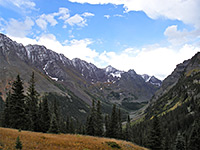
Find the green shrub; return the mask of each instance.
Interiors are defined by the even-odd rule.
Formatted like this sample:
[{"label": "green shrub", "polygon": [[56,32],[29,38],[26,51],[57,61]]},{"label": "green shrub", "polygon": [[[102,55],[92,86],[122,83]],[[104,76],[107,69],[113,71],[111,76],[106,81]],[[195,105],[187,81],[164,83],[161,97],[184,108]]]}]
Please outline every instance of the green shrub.
[{"label": "green shrub", "polygon": [[16,140],[16,143],[15,148],[21,150],[22,150],[22,144],[20,140],[19,135]]},{"label": "green shrub", "polygon": [[106,142],[106,145],[107,143],[110,147],[120,149],[122,148],[115,142]]}]

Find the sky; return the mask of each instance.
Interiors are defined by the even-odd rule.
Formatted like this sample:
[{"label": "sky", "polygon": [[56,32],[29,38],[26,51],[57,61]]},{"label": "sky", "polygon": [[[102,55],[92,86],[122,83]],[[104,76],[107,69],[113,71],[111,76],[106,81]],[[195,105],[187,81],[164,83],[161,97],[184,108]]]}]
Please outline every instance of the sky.
[{"label": "sky", "polygon": [[175,69],[176,65],[191,57],[200,51],[200,0],[13,0],[0,0],[0,32],[8,36],[13,40],[25,45],[32,44],[36,44],[43,45],[56,52],[64,54],[68,59],[79,58],[94,64],[100,68],[104,68],[110,65],[120,70],[127,71],[132,68],[139,74],[144,74],[153,75],[162,80],[170,74]]}]

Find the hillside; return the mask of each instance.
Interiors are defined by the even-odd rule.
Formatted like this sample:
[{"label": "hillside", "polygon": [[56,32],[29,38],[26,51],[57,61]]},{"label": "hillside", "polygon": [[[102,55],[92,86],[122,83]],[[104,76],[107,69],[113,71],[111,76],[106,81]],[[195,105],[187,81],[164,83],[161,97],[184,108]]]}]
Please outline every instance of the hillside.
[{"label": "hillside", "polygon": [[[8,37],[0,33],[0,95],[5,102],[6,95],[11,87],[12,83],[19,73],[24,83],[25,93],[27,88],[31,73],[35,71],[36,87],[41,96],[48,94],[60,97],[63,99],[58,103],[62,104],[61,111],[66,115],[65,108],[69,108],[68,111],[73,113],[73,118],[85,118],[89,110],[89,106],[91,106],[92,100],[98,100],[102,101],[104,113],[108,113],[114,102],[120,107],[126,111],[134,111],[139,109],[145,105],[151,98],[158,88],[160,87],[161,81],[157,79],[146,81],[142,76],[137,74],[134,70],[130,70],[127,72],[121,71],[109,66],[105,68],[99,68],[92,64],[77,58],[70,60],[62,54],[59,54],[41,45],[29,45],[25,46],[14,41],[13,41]],[[68,102],[74,103],[71,106]]]},{"label": "hillside", "polygon": [[[178,65],[172,73],[172,74],[167,77],[163,82],[163,84],[161,88],[157,93],[163,91],[161,95],[154,95],[154,100],[157,96],[157,99],[152,101],[150,104],[149,108],[148,108],[146,117],[149,118],[153,117],[155,115],[163,115],[175,109],[185,103],[189,101],[193,98],[194,99],[199,99],[200,97],[200,86],[199,82],[200,76],[200,53],[198,53],[190,59]],[[162,91],[162,89],[166,89],[164,90]],[[173,80],[170,79],[173,78]]]},{"label": "hillside", "polygon": [[[172,73],[164,80],[161,88],[156,94],[150,103],[144,114],[142,120],[141,118],[132,126],[132,130],[137,132],[133,132],[133,141],[140,145],[148,147],[148,137],[151,136],[151,127],[155,119],[153,118],[158,118],[160,126],[160,133],[162,136],[160,138],[164,144],[164,148],[173,149],[177,138],[179,133],[183,137],[183,141],[185,145],[185,147],[190,149],[192,146],[192,138],[193,133],[199,132],[199,125],[198,125],[200,113],[200,100],[199,102],[200,96],[200,53],[198,53],[190,59],[178,65]],[[200,137],[199,133],[195,138]],[[194,143],[200,143],[195,141]]]},{"label": "hillside", "polygon": [[[24,131],[19,132],[18,130],[4,128],[0,128],[0,149],[9,150],[14,150],[15,148],[16,138],[19,136],[23,146],[23,149],[28,150],[45,150],[49,149],[54,150],[102,150],[112,150],[116,149],[127,150],[146,150],[148,149],[132,144],[132,143],[120,140],[104,138],[93,137],[89,136],[78,135],[62,134],[58,135],[52,134],[36,133],[32,132]],[[122,148],[113,148],[109,146],[109,142],[114,142]]]}]

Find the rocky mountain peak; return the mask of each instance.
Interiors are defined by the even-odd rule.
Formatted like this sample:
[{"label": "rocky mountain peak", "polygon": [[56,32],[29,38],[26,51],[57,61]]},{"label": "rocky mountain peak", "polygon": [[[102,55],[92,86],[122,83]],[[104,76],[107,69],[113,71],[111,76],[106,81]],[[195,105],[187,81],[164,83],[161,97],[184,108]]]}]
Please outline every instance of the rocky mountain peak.
[{"label": "rocky mountain peak", "polygon": [[150,76],[146,74],[144,74],[140,76],[144,79],[144,80],[146,83],[150,83],[157,86],[161,86],[162,82],[162,81],[158,79],[154,76]]},{"label": "rocky mountain peak", "polygon": [[112,73],[118,70],[116,69],[110,65],[108,66],[105,68],[104,67],[105,72],[110,73]]}]

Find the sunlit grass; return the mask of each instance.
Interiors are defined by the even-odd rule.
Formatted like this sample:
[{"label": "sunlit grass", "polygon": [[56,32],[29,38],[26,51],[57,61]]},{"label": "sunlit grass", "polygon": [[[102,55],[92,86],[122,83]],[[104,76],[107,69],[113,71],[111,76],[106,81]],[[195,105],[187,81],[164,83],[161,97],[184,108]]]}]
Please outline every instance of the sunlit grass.
[{"label": "sunlit grass", "polygon": [[20,131],[14,129],[0,128],[0,149],[3,148],[3,150],[15,150],[16,137],[17,139],[18,135],[23,145],[23,150],[114,150],[118,148],[112,148],[106,143],[110,142],[114,142],[118,144],[121,148],[123,150],[147,150],[147,149],[140,147],[129,142],[124,141],[120,140],[105,138],[100,138],[96,137],[79,135],[61,134],[58,135],[54,134],[48,134],[25,131],[18,132]]}]

